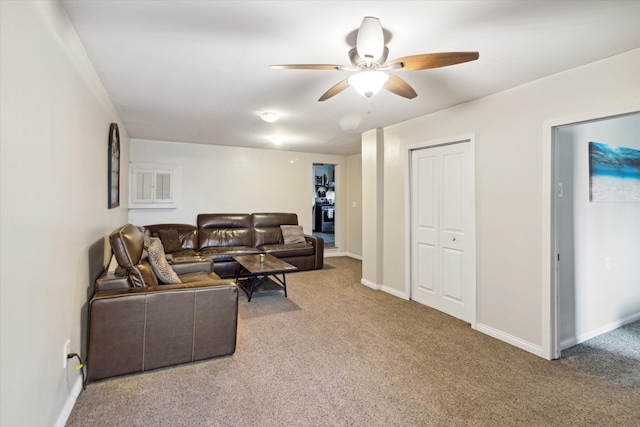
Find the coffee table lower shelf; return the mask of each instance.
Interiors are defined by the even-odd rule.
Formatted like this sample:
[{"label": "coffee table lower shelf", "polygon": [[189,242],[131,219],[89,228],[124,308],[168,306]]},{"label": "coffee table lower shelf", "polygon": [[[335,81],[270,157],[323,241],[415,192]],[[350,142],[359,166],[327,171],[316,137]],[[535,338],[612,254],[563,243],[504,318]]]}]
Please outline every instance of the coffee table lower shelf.
[{"label": "coffee table lower shelf", "polygon": [[253,293],[277,290],[284,290],[285,297],[287,297],[286,278],[286,273],[295,271],[298,268],[269,254],[255,254],[257,255],[234,256],[233,258],[239,265],[239,269],[236,278],[238,285],[246,294],[250,303]]},{"label": "coffee table lower shelf", "polygon": [[238,286],[244,291],[248,298],[250,302],[254,294],[258,293],[269,292],[284,291],[284,296],[287,297],[286,278],[285,274],[283,273],[281,278],[274,274],[274,275],[255,276],[237,280]]}]

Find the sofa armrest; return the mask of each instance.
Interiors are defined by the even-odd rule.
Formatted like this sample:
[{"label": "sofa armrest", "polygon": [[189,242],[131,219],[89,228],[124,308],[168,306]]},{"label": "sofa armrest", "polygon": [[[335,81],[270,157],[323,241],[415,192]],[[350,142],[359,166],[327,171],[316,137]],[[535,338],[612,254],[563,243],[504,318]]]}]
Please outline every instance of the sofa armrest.
[{"label": "sofa armrest", "polygon": [[105,290],[100,292],[96,291],[96,292],[90,303],[91,303],[95,300],[107,298],[124,297],[131,295],[136,295],[162,293],[167,293],[173,291],[195,290],[205,288],[211,288],[221,286],[228,286],[237,287],[236,281],[233,279],[210,279],[212,280],[189,282],[185,283],[171,284],[147,287],[129,287],[122,289]]},{"label": "sofa armrest", "polygon": [[315,269],[323,269],[324,251],[324,240],[323,238],[305,234],[305,240],[310,243],[314,246],[315,264]]},{"label": "sofa armrest", "polygon": [[118,272],[114,273],[110,273],[105,271],[96,279],[95,286],[95,292],[97,293],[105,291],[122,290],[130,288],[131,286],[126,275],[122,269]]},{"label": "sofa armrest", "polygon": [[102,292],[93,297],[89,306],[89,338],[87,364],[89,381],[138,372],[231,354],[235,351],[237,323],[238,289],[233,280],[208,280],[206,281]]},{"label": "sofa armrest", "polygon": [[214,271],[214,266],[213,262],[210,258],[194,257],[190,260],[180,261],[180,258],[174,258],[170,264],[176,274],[180,275],[199,272],[209,273]]}]

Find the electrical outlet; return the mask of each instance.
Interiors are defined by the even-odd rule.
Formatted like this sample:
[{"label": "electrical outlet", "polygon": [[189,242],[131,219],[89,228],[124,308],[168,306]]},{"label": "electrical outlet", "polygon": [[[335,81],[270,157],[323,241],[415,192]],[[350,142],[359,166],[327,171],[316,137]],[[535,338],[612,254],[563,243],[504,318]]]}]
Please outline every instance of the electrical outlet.
[{"label": "electrical outlet", "polygon": [[66,369],[68,364],[68,360],[67,355],[69,354],[70,350],[70,339],[67,339],[63,347],[63,369]]}]

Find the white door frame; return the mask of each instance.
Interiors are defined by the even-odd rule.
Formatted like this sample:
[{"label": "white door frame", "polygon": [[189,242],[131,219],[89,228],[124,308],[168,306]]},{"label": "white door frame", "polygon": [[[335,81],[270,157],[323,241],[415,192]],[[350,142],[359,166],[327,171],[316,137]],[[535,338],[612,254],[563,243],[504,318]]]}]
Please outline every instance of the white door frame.
[{"label": "white door frame", "polygon": [[542,258],[543,262],[542,271],[542,357],[550,360],[560,358],[561,349],[559,340],[558,305],[557,252],[556,189],[558,177],[558,168],[556,132],[559,127],[575,125],[629,114],[640,113],[640,104],[616,110],[603,111],[549,120],[543,123],[542,164],[543,168],[542,175],[542,211],[543,215],[542,222]]},{"label": "white door frame", "polygon": [[476,260],[477,254],[476,231],[476,179],[475,166],[476,162],[475,147],[475,134],[471,133],[455,137],[451,137],[409,144],[405,145],[405,163],[406,167],[405,180],[405,270],[405,293],[406,299],[411,299],[411,248],[412,244],[411,231],[411,190],[410,186],[411,180],[411,153],[416,150],[433,147],[458,143],[468,142],[470,146],[469,150],[473,160],[472,167],[471,176],[473,176],[474,190],[472,193],[472,199],[470,203],[473,220],[469,232],[469,236],[472,240],[471,245],[474,251],[474,255],[471,260],[472,268],[474,272],[471,286],[471,294],[469,302],[471,306],[471,327],[476,330],[477,304],[477,291],[476,287],[477,279],[477,264]]}]

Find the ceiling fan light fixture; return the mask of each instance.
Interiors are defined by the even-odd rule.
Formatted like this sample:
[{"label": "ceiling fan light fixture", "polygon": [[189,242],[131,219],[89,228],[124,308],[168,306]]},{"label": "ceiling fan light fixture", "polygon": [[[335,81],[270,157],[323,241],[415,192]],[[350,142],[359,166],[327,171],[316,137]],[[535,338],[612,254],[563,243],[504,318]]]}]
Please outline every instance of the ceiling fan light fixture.
[{"label": "ceiling fan light fixture", "polygon": [[268,123],[273,123],[277,121],[280,117],[277,113],[269,112],[265,112],[260,115],[260,118],[264,121]]},{"label": "ceiling fan light fixture", "polygon": [[389,78],[389,75],[383,72],[375,70],[365,70],[353,75],[348,79],[348,83],[359,93],[367,97],[370,97],[379,92]]}]

